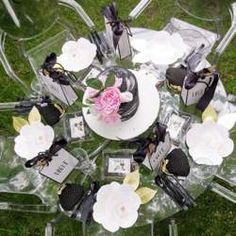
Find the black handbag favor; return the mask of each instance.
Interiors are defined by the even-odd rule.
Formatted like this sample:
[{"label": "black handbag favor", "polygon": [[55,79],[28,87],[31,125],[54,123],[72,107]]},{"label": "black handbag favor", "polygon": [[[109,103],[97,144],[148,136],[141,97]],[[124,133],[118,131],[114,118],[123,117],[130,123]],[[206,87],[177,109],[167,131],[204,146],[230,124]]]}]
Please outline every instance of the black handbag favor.
[{"label": "black handbag favor", "polygon": [[59,194],[59,203],[61,207],[66,213],[68,215],[72,218],[87,224],[91,223],[93,220],[92,216],[93,210],[93,205],[95,204],[96,200],[96,194],[101,186],[96,182],[93,182],[90,187],[90,189],[86,191],[84,187],[80,185],[76,184],[66,184],[64,188],[63,189],[59,191],[58,196]]}]

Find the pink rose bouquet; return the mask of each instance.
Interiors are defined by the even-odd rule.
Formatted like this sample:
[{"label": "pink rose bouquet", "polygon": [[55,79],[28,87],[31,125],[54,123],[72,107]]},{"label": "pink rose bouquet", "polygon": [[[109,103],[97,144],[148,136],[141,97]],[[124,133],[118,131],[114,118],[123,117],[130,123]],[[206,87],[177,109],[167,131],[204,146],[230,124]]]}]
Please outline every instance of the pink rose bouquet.
[{"label": "pink rose bouquet", "polygon": [[95,79],[91,79],[87,83],[88,87],[89,85],[88,92],[88,97],[87,101],[92,104],[92,109],[93,113],[95,113],[99,115],[99,119],[100,119],[106,123],[112,123],[119,122],[120,120],[120,116],[118,112],[120,107],[121,103],[126,102],[132,101],[133,97],[133,95],[129,92],[121,92],[119,88],[121,86],[122,82],[122,78],[118,78],[114,77],[108,75],[107,78],[102,78],[101,80]]}]

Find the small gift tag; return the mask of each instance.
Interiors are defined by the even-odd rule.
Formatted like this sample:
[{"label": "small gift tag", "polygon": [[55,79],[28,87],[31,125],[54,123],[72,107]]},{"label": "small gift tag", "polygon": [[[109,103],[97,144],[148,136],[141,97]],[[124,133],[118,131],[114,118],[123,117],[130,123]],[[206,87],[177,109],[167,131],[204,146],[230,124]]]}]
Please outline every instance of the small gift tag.
[{"label": "small gift tag", "polygon": [[64,149],[60,149],[56,154],[57,155],[53,156],[51,161],[50,161],[48,166],[44,166],[42,170],[39,172],[43,175],[59,183],[62,183],[72,171],[78,163],[78,160],[68,152]]},{"label": "small gift tag", "polygon": [[42,83],[44,84],[49,93],[50,93],[58,99],[65,104],[69,106],[73,104],[77,99],[78,97],[75,92],[70,85],[62,85],[53,81],[48,75],[45,75],[41,72],[43,71],[39,71]]},{"label": "small gift tag", "polygon": [[195,86],[194,87],[190,89],[186,89],[186,81],[187,77],[185,77],[185,78],[182,89],[181,94],[182,99],[185,105],[192,105],[198,103],[200,99],[211,84],[213,80],[212,76],[208,76],[203,79],[202,78],[198,78],[198,80]]},{"label": "small gift tag", "polygon": [[164,142],[162,142],[160,141],[156,148],[155,152],[150,155],[151,154],[148,154],[143,162],[143,164],[147,167],[152,170],[154,170],[158,169],[162,161],[166,156],[170,150],[171,148],[171,141],[169,132],[167,132],[165,136],[165,138]]}]

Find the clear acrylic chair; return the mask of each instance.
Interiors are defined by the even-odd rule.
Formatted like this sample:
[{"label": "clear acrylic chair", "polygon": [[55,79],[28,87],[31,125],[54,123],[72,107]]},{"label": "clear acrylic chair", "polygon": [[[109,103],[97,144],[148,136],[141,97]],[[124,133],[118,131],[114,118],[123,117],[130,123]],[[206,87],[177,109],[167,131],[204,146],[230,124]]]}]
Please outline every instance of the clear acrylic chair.
[{"label": "clear acrylic chair", "polygon": [[[39,40],[44,34],[43,41],[46,41],[44,37],[48,37],[48,32],[53,31],[53,28],[62,28],[63,30],[71,28],[71,23],[68,28],[68,23],[61,19],[58,15],[58,6],[61,5],[72,9],[83,19],[90,29],[94,28],[94,24],[85,12],[78,3],[74,0],[54,0],[50,1],[44,0],[41,1],[31,0],[27,2],[23,2],[19,3],[6,0],[0,2],[0,12],[2,16],[0,20],[0,62],[9,78],[13,80],[19,84],[21,88],[24,92],[27,97],[32,91],[28,84],[17,75],[10,64],[4,49],[6,35],[14,39],[20,47],[23,54],[28,58],[26,46],[29,40],[35,39]],[[33,93],[37,94],[41,92],[41,90],[34,90]],[[45,17],[45,12],[47,12],[47,17]]]},{"label": "clear acrylic chair", "polygon": [[8,138],[1,138],[0,143],[1,143],[0,164],[0,193],[7,193],[18,194],[35,195],[41,200],[42,204],[24,204],[8,202],[0,202],[0,210],[9,210],[26,212],[49,213],[53,213],[57,211],[57,200],[56,191],[57,187],[52,181],[41,175],[37,171],[33,169],[26,169],[24,166],[24,162],[14,152],[14,137]]},{"label": "clear acrylic chair", "polygon": [[[209,14],[210,19],[200,18],[202,17],[197,17],[186,10],[183,6],[183,2],[188,6],[195,2],[199,5],[198,9],[204,11],[203,6],[197,1],[176,0],[176,6],[171,8],[175,9],[172,18],[168,20],[168,24],[163,28],[171,33],[178,32],[182,36],[184,41],[188,44],[191,42],[194,47],[200,46],[201,44],[205,45],[204,53],[205,57],[212,52],[214,57],[209,61],[213,64],[217,64],[220,57],[226,49],[232,40],[235,35],[236,31],[236,2],[231,4],[227,3],[224,7],[223,13],[225,20],[227,24],[221,32],[211,25],[219,22],[215,21],[214,10],[210,16],[210,12]],[[214,48],[215,44],[218,47]],[[208,1],[203,1],[207,3],[208,5]],[[219,16],[217,19],[220,20]],[[212,5],[214,5],[212,0]],[[209,6],[211,5],[209,2]]]}]

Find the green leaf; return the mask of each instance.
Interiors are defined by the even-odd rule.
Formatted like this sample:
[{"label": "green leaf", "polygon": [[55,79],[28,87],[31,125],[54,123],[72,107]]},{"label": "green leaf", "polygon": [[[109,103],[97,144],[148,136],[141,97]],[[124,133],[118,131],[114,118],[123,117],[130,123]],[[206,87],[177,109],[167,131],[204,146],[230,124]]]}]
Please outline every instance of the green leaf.
[{"label": "green leaf", "polygon": [[106,80],[105,84],[105,88],[114,86],[115,82],[115,78],[114,74],[109,74]]},{"label": "green leaf", "polygon": [[41,116],[37,108],[34,106],[30,112],[28,118],[29,123],[31,124],[33,122],[40,122],[41,120]]},{"label": "green leaf", "polygon": [[136,192],[139,196],[141,200],[141,204],[145,204],[151,200],[152,200],[155,195],[157,191],[154,190],[146,187],[141,187],[143,188],[139,188]]},{"label": "green leaf", "polygon": [[128,184],[132,186],[134,189],[135,191],[138,188],[140,180],[140,176],[139,171],[138,169],[126,175],[123,181],[124,184]]},{"label": "green leaf", "polygon": [[99,80],[95,78],[90,78],[92,79],[88,79],[86,82],[87,86],[93,88],[94,89],[101,90],[103,86],[102,82]]},{"label": "green leaf", "polygon": [[28,124],[28,121],[20,117],[13,117],[13,125],[14,129],[18,132],[20,132],[20,129],[27,124]]}]

